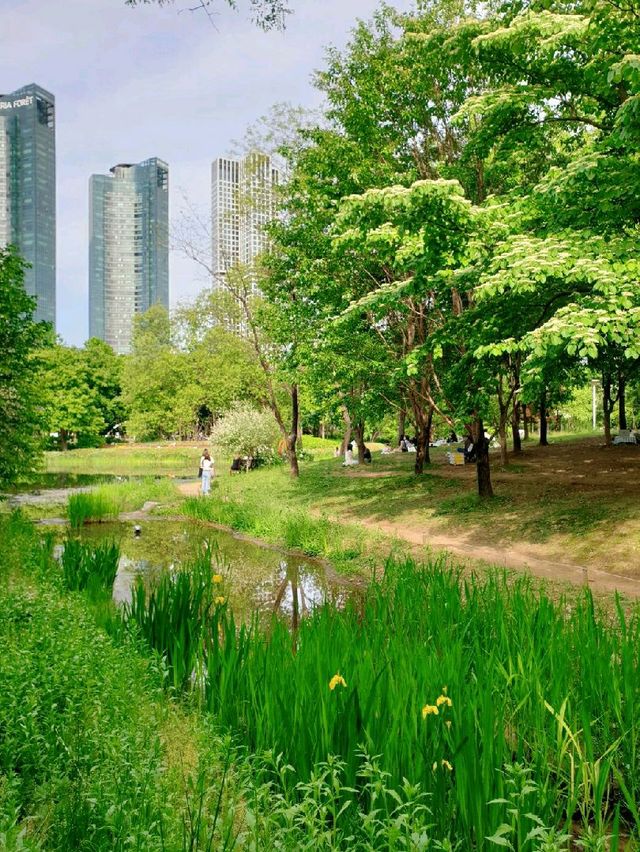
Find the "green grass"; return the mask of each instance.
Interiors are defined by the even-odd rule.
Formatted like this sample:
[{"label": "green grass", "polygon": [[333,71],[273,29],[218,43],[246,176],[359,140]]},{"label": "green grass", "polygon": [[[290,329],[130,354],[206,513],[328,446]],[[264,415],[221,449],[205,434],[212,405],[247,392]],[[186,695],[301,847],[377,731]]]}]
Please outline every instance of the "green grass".
[{"label": "green grass", "polygon": [[84,544],[77,539],[69,537],[64,542],[61,560],[63,582],[66,588],[72,591],[80,591],[88,588],[101,589],[107,591],[110,598],[118,567],[120,552],[117,543],[107,541],[101,542],[94,546]]},{"label": "green grass", "polygon": [[145,502],[172,503],[176,501],[175,485],[168,479],[154,479],[150,478],[105,484],[92,491],[69,495],[66,513],[71,527],[76,529],[87,523],[116,519],[120,513],[134,511],[141,508]]},{"label": "green grass", "polygon": [[121,445],[97,449],[82,449],[63,452],[50,452],[45,454],[46,467],[49,472],[70,472],[88,474],[105,474],[135,476],[154,476],[159,475],[196,476],[202,446],[159,443],[146,445]]},{"label": "green grass", "polygon": [[153,650],[162,655],[168,684],[178,690],[185,688],[200,661],[199,654],[204,627],[208,623],[212,613],[224,598],[220,593],[220,585],[213,580],[216,568],[213,550],[206,545],[195,560],[174,573],[165,572],[148,594],[143,579],[139,577],[132,591],[132,601],[123,608],[123,619],[126,629],[142,640]]},{"label": "green grass", "polygon": [[216,827],[213,807],[202,820],[194,820],[204,788],[208,804],[218,793],[222,745],[196,716],[186,719],[183,712],[167,701],[159,675],[149,659],[140,655],[134,645],[118,646],[95,624],[88,596],[62,592],[61,570],[52,559],[51,539],[42,539],[20,512],[0,519],[0,771],[0,846],[3,850],[112,852],[130,850],[205,850],[211,838],[212,848],[223,849],[222,832],[227,832],[227,809],[221,813]]},{"label": "green grass", "polygon": [[362,567],[373,552],[375,546],[381,543],[375,536],[366,537],[363,530],[354,525],[338,525],[323,517],[313,517],[301,509],[265,505],[263,500],[253,498],[248,493],[244,493],[242,503],[226,498],[220,499],[215,491],[214,497],[206,499],[195,497],[185,499],[180,510],[189,517],[223,525],[291,550],[300,550],[313,557],[321,557],[329,560],[336,570],[347,573]]},{"label": "green grass", "polygon": [[86,492],[70,495],[67,504],[67,516],[71,527],[76,530],[86,523],[117,518],[119,511],[119,503],[103,492]]},{"label": "green grass", "polygon": [[[314,778],[322,761],[332,754],[342,762],[343,783],[362,794],[363,749],[377,755],[390,785],[400,792],[404,777],[427,794],[436,836],[461,842],[464,849],[488,848],[485,839],[511,820],[508,803],[488,803],[511,796],[510,772],[520,772],[522,821],[518,850],[540,848],[523,837],[535,823],[525,821],[525,813],[534,813],[546,826],[570,829],[574,819],[601,828],[618,811],[635,831],[640,830],[640,759],[638,755],[640,694],[636,671],[640,632],[637,610],[630,620],[619,610],[614,626],[599,618],[587,594],[568,612],[565,600],[557,604],[521,578],[510,583],[502,576],[466,581],[442,562],[421,567],[409,562],[388,565],[384,579],[338,613],[328,605],[303,623],[294,642],[284,625],[272,622],[266,632],[255,624],[238,632],[233,621],[214,621],[205,646],[206,704],[215,717],[241,735],[251,751],[269,750],[294,768],[290,782]],[[330,689],[331,678],[339,673],[345,681]],[[438,713],[423,715],[424,706],[438,707]]]}]

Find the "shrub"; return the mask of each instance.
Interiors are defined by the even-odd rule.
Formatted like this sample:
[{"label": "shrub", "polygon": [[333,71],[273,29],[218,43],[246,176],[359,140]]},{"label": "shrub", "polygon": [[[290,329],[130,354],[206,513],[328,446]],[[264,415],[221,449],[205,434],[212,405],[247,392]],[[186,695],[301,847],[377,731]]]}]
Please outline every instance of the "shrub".
[{"label": "shrub", "polygon": [[235,456],[247,456],[269,462],[275,455],[275,449],[279,436],[278,429],[272,414],[265,410],[259,410],[246,403],[236,403],[230,411],[216,423],[211,434],[211,439],[213,443]]}]

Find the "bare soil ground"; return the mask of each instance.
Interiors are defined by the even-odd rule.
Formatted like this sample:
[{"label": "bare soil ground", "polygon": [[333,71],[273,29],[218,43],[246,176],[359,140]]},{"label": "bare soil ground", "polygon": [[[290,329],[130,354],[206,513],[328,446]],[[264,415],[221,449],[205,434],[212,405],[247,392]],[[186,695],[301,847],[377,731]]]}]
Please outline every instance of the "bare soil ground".
[{"label": "bare soil ground", "polygon": [[[640,447],[631,445],[605,447],[599,439],[586,439],[576,442],[562,441],[548,447],[528,445],[522,454],[510,457],[511,465],[504,469],[498,468],[498,458],[493,457],[492,479],[498,503],[486,511],[468,505],[459,497],[459,512],[453,499],[450,513],[442,514],[442,510],[412,510],[408,499],[404,514],[384,520],[379,517],[360,518],[360,523],[413,543],[515,569],[525,568],[538,575],[557,580],[588,584],[603,591],[617,590],[636,596],[640,594]],[[441,455],[430,468],[431,476],[441,477],[472,499],[475,485],[475,466],[451,467]]]}]

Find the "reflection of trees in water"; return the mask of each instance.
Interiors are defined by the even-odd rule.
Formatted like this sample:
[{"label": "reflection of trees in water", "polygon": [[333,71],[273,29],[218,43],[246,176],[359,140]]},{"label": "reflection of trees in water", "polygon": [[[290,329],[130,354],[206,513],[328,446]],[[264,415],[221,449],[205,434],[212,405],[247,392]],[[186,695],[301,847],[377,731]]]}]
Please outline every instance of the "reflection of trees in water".
[{"label": "reflection of trees in water", "polygon": [[328,586],[322,577],[315,572],[310,571],[308,567],[297,563],[290,564],[285,560],[281,560],[280,567],[283,576],[277,586],[273,604],[273,611],[277,613],[283,611],[291,616],[292,630],[297,630],[301,619],[307,615],[317,606],[329,601],[335,605],[339,603],[342,597],[338,591]]}]

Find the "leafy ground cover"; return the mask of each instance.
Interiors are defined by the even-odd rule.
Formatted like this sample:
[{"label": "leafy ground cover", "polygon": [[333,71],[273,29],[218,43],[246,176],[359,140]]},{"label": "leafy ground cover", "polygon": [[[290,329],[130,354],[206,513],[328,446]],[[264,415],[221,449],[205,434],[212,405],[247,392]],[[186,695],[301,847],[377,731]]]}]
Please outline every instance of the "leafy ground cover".
[{"label": "leafy ground cover", "polygon": [[[132,646],[118,646],[95,624],[92,600],[85,595],[64,593],[62,572],[51,559],[50,539],[42,539],[22,515],[0,518],[0,682],[0,847],[4,850],[148,850],[205,848],[205,844],[189,847],[189,838],[198,832],[190,826],[188,808],[198,809],[193,787],[202,767],[210,760],[212,769],[200,781],[212,785],[212,773],[217,770],[217,745],[195,717],[189,720],[182,709],[167,699],[157,667]],[[202,839],[208,836],[202,825]]]}]

